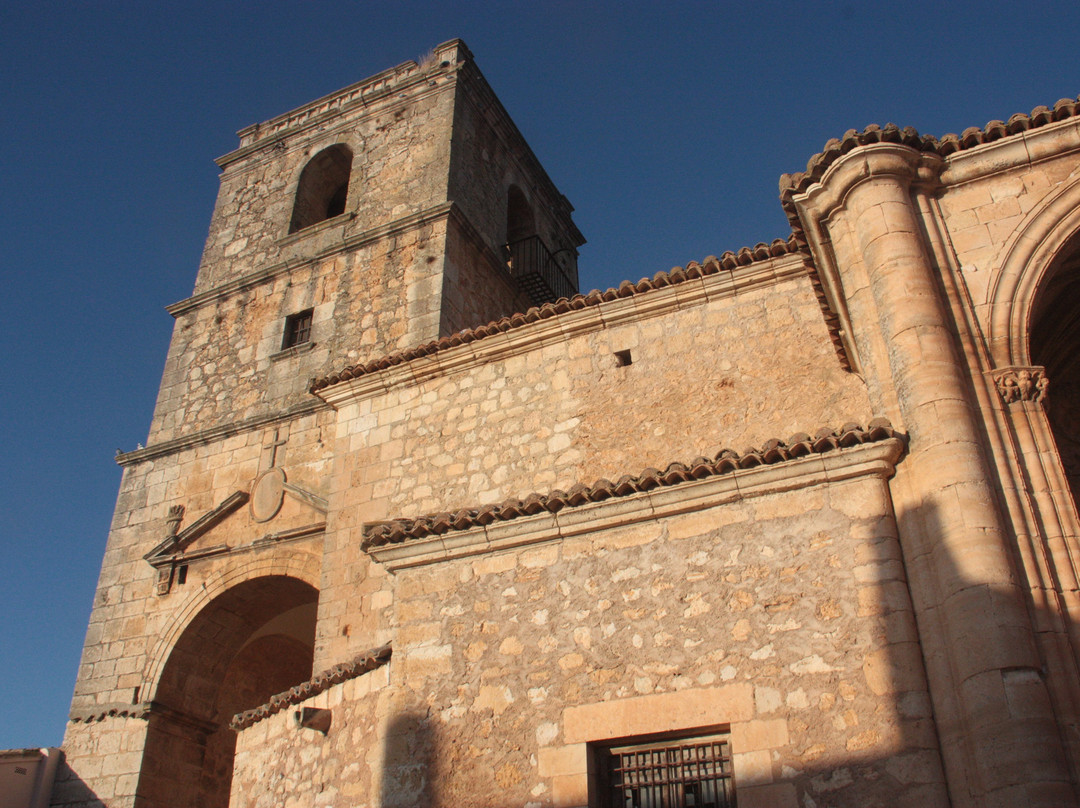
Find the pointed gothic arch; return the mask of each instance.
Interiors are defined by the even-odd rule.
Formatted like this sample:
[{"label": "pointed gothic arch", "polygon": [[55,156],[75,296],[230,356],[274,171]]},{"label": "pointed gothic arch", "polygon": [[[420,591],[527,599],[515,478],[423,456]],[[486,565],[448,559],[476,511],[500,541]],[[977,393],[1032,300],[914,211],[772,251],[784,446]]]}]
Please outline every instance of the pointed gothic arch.
[{"label": "pointed gothic arch", "polygon": [[1059,255],[1068,250],[1067,245],[1080,230],[1080,181],[1066,186],[1031,211],[1018,227],[1003,251],[1000,267],[989,293],[988,340],[994,362],[998,367],[1032,365],[1029,341],[1033,307],[1039,287]]}]

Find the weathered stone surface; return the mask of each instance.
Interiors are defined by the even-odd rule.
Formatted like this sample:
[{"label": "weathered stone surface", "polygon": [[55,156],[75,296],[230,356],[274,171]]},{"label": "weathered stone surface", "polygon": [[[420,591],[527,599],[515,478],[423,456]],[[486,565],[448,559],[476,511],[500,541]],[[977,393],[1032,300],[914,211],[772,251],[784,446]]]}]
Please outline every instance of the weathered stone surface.
[{"label": "weathered stone surface", "polygon": [[[1080,450],[1064,450],[1075,416],[1069,402],[1078,351],[1067,329],[1080,223],[1079,137],[1074,101],[941,142],[892,126],[847,133],[783,187],[794,236],[538,307],[508,271],[505,243],[520,234],[529,207],[532,233],[566,259],[582,243],[569,211],[459,42],[446,43],[422,64],[409,63],[242,133],[239,149],[223,158],[221,188],[193,297],[170,307],[177,321],[147,448],[121,457],[124,473],[78,677],[54,805],[164,805],[353,806],[583,806],[596,799],[598,748],[659,735],[726,735],[740,805],[1072,805],[1078,746],[1076,520],[1069,480],[1080,480]],[[288,344],[286,317],[311,310],[310,339]],[[326,734],[297,722],[303,708],[329,711]]]}]

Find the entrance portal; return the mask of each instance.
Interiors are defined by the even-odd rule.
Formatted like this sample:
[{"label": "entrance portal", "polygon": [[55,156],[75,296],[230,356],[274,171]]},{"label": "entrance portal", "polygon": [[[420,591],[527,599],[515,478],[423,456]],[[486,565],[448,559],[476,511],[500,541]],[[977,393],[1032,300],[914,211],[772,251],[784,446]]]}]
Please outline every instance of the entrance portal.
[{"label": "entrance portal", "polygon": [[151,711],[136,803],[139,808],[224,808],[228,807],[236,737],[228,725],[233,715],[264,703],[270,697],[311,677],[318,591],[300,580],[283,576],[268,576],[241,583],[216,598],[196,616],[175,645],[164,668]]}]

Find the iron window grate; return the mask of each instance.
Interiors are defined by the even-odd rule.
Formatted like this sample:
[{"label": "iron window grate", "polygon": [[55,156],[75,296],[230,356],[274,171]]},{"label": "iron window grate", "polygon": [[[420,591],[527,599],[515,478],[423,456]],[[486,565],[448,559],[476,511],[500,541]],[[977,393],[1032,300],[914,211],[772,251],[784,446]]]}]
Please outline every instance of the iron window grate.
[{"label": "iron window grate", "polygon": [[602,759],[601,772],[606,784],[601,805],[605,808],[735,808],[735,795],[729,739],[725,734],[705,737],[609,747],[601,751]]}]

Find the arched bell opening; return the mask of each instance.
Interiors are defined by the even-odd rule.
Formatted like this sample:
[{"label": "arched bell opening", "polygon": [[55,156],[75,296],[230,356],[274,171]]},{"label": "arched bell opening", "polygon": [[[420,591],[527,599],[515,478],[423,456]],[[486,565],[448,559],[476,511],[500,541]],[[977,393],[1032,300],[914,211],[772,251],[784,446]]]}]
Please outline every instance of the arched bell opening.
[{"label": "arched bell opening", "polygon": [[1032,364],[1044,367],[1049,387],[1043,404],[1075,503],[1080,492],[1080,233],[1068,241],[1048,269],[1039,285],[1031,311],[1030,326],[1030,356]]},{"label": "arched bell opening", "polygon": [[512,185],[508,188],[507,197],[507,213],[506,244],[513,244],[522,240],[536,235],[536,228],[533,210],[524,193],[517,185]]},{"label": "arched bell opening", "polygon": [[321,151],[306,164],[299,178],[289,232],[293,233],[344,213],[347,200],[353,155],[350,149],[342,144],[336,144]]},{"label": "arched bell opening", "polygon": [[236,736],[228,724],[234,714],[259,706],[272,696],[311,678],[318,590],[306,583],[286,576],[266,576],[241,583],[216,598],[195,617],[181,635],[164,666],[151,711],[136,803],[139,808],[225,808],[229,804]]}]

